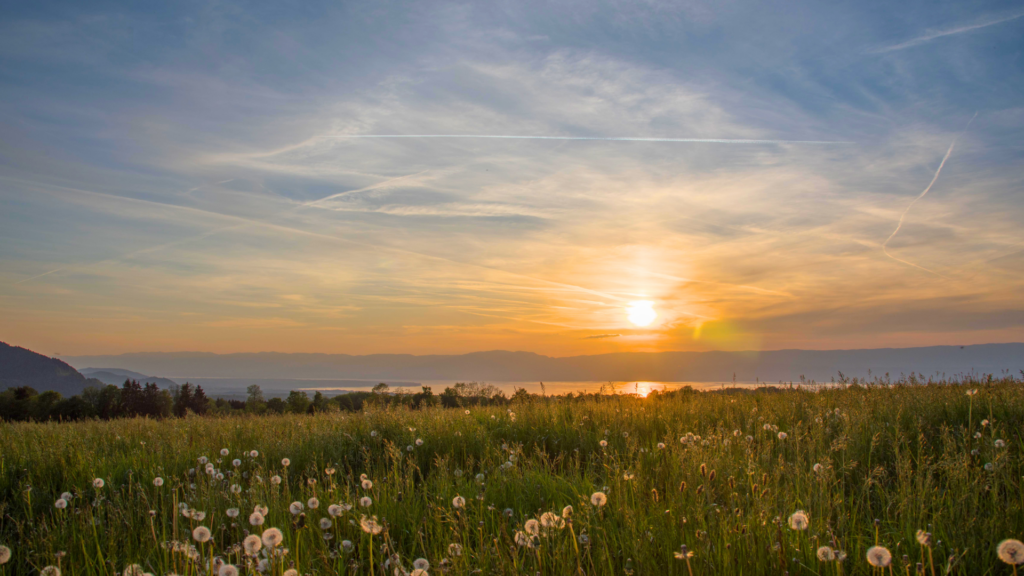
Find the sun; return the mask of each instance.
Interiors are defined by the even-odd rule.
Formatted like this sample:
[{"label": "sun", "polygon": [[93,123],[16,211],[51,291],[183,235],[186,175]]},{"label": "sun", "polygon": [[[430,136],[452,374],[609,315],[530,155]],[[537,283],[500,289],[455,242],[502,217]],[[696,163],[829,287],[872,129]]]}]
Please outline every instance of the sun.
[{"label": "sun", "polygon": [[648,301],[633,301],[626,310],[629,321],[635,325],[642,327],[650,325],[657,317],[657,314],[653,307],[654,302]]}]

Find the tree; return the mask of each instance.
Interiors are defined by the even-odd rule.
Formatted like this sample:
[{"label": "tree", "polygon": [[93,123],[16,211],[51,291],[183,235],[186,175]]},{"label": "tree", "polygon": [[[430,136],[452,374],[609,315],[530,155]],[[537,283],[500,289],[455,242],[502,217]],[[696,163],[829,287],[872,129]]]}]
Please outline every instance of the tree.
[{"label": "tree", "polygon": [[187,382],[181,386],[173,407],[173,414],[179,417],[184,417],[191,408],[192,405],[193,393],[192,385]]},{"label": "tree", "polygon": [[193,392],[192,400],[190,404],[190,409],[197,414],[205,414],[208,408],[209,400],[202,388],[202,385],[197,385],[194,394]]},{"label": "tree", "polygon": [[423,406],[429,407],[434,405],[437,401],[432,392],[431,386],[422,386],[422,391],[412,396],[412,402],[413,408],[419,408]]},{"label": "tree", "polygon": [[33,419],[37,421],[49,420],[54,407],[62,398],[60,392],[52,391],[46,391],[36,396],[30,408],[30,413]]},{"label": "tree", "polygon": [[266,410],[266,402],[260,386],[256,384],[252,384],[247,387],[247,391],[248,397],[245,404],[246,411],[253,413],[260,413]]},{"label": "tree", "polygon": [[439,396],[442,407],[453,408],[461,406],[460,400],[460,396],[457,390],[451,387],[446,387],[444,391]]},{"label": "tree", "polygon": [[310,401],[307,395],[304,391],[291,391],[285,402],[288,406],[289,411],[297,414],[301,414],[306,412],[310,405]]},{"label": "tree", "polygon": [[287,408],[287,404],[281,398],[275,397],[267,401],[267,410],[274,412],[278,414],[283,414]]}]

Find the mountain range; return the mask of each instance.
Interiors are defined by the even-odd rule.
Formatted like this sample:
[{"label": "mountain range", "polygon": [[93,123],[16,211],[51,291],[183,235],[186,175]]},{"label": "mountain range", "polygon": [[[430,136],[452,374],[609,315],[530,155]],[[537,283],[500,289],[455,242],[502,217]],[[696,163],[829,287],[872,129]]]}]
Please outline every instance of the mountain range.
[{"label": "mountain range", "polygon": [[842,373],[849,377],[892,376],[911,373],[950,376],[969,373],[1016,373],[1024,368],[1024,343],[855,350],[794,350],[731,352],[695,352],[617,353],[585,356],[551,357],[529,352],[492,351],[455,355],[376,354],[359,356],[340,354],[296,353],[250,353],[218,354],[194,352],[134,353],[111,356],[68,356],[63,359],[73,366],[116,366],[141,373],[164,374],[180,382],[190,378],[253,378],[487,381],[491,382],[536,381],[657,381],[661,382],[798,381],[802,378],[826,383]]},{"label": "mountain range", "polygon": [[102,382],[88,378],[63,361],[45,356],[24,348],[0,342],[0,390],[17,387],[28,386],[39,392],[54,390],[65,396],[79,394],[86,386],[95,385],[103,386]]},{"label": "mountain range", "polygon": [[178,384],[172,379],[150,376],[129,370],[114,368],[85,368],[78,371],[88,378],[94,378],[99,380],[106,384],[121,386],[127,379],[136,380],[142,385],[150,383],[154,383],[163,389]]}]

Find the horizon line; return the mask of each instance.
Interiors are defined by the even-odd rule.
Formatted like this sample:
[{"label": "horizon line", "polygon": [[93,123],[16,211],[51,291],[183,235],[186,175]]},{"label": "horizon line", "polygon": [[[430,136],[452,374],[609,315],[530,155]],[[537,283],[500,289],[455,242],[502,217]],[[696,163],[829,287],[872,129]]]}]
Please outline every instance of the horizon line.
[{"label": "horizon line", "polygon": [[394,138],[462,138],[543,140],[594,141],[658,142],[685,143],[742,144],[755,145],[803,144],[818,145],[842,145],[857,144],[852,141],[783,140],[702,138],[666,138],[644,137],[558,136],[526,135],[480,135],[458,134],[341,134],[326,137],[339,139],[354,138],[375,138],[379,139]]}]

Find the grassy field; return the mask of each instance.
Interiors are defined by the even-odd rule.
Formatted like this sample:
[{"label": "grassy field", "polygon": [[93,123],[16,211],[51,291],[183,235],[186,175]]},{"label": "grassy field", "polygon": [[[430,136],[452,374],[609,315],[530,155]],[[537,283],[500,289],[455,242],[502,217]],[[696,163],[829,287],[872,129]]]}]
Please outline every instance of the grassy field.
[{"label": "grassy field", "polygon": [[[0,540],[13,554],[0,573],[33,574],[52,564],[64,574],[121,574],[137,563],[141,573],[208,574],[212,565],[222,574],[255,574],[258,565],[277,576],[294,567],[299,574],[868,574],[872,573],[923,574],[1011,574],[1014,567],[999,560],[995,549],[1003,539],[1024,537],[1024,493],[1021,489],[1024,412],[1024,383],[1009,379],[946,385],[906,385],[746,393],[674,393],[647,399],[625,396],[578,399],[536,399],[504,408],[367,410],[362,413],[34,424],[0,425]],[[247,534],[263,535],[268,528],[279,528],[283,542],[275,546],[272,538],[251,556],[242,544]],[[867,563],[867,550],[876,544],[890,550],[893,563],[882,572]],[[265,507],[262,526],[249,523],[255,507]],[[54,506],[67,491],[66,508]]]}]

